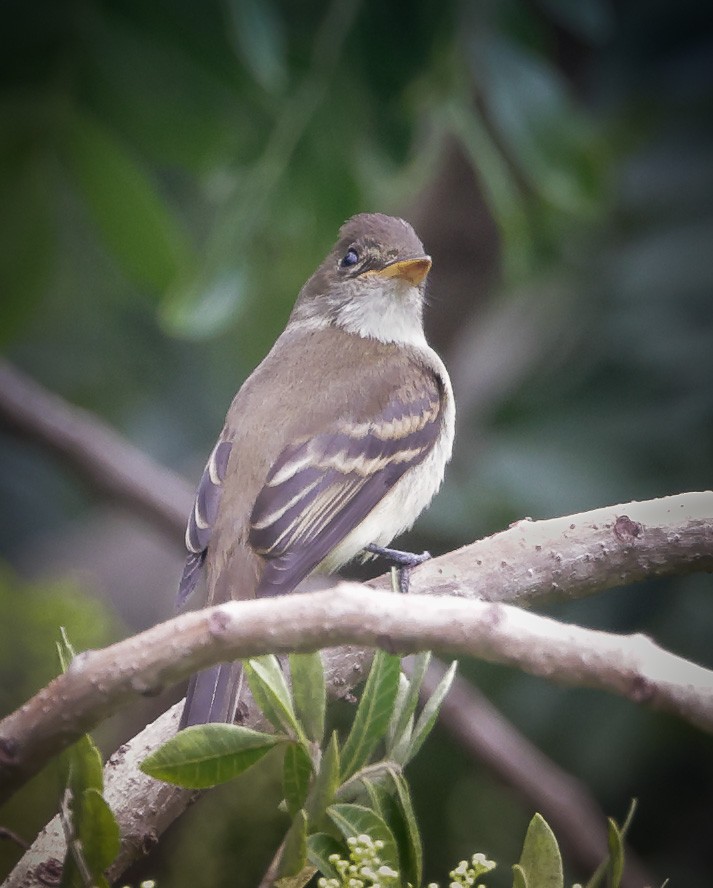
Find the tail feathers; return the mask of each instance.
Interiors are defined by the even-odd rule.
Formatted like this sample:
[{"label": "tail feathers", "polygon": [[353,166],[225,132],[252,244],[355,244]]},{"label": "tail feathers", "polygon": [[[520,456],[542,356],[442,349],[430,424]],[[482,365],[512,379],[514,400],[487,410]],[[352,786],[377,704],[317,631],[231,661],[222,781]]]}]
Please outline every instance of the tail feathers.
[{"label": "tail feathers", "polygon": [[179,730],[192,725],[217,722],[233,723],[243,680],[242,669],[239,662],[221,664],[195,674],[190,680],[185,703],[179,726]]}]

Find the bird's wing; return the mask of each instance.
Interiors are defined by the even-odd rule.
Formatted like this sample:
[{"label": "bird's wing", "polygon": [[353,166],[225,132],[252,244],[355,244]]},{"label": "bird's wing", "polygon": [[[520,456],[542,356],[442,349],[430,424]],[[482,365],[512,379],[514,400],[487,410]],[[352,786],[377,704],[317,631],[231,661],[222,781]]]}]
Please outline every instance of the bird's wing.
[{"label": "bird's wing", "polygon": [[177,608],[182,607],[194,590],[198,582],[215,521],[217,516],[229,459],[232,443],[221,436],[209,457],[198,486],[193,507],[188,520],[185,537],[186,546],[188,553],[177,595]]},{"label": "bird's wing", "polygon": [[289,592],[321,562],[371,511],[407,470],[421,462],[437,441],[442,425],[442,391],[440,382],[434,374],[424,373],[417,384],[404,385],[394,390],[387,404],[378,414],[362,420],[342,420],[329,429],[286,447],[273,464],[255,503],[250,522],[250,544],[267,562],[257,595],[271,595]]}]

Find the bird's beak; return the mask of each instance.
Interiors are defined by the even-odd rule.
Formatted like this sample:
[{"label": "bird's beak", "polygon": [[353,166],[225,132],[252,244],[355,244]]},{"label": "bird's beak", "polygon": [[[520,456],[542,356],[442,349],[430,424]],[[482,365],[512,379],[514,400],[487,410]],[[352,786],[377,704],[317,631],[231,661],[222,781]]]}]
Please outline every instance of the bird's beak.
[{"label": "bird's beak", "polygon": [[432,259],[428,256],[421,256],[421,257],[399,260],[393,262],[376,272],[381,278],[400,278],[405,280],[414,285],[418,285],[424,280],[430,269],[432,264]]}]

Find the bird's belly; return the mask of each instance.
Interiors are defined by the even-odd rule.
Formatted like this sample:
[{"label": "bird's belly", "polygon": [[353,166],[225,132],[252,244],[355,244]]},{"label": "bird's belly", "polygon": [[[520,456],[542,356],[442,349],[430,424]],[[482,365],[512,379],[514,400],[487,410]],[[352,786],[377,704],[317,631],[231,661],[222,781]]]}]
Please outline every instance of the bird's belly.
[{"label": "bird's belly", "polygon": [[369,544],[387,546],[392,539],[410,528],[421,513],[428,505],[441,485],[446,463],[450,455],[451,441],[444,441],[437,445],[423,462],[409,470],[382,499],[358,526],[343,539],[315,569],[314,573],[332,573],[354,558]]}]

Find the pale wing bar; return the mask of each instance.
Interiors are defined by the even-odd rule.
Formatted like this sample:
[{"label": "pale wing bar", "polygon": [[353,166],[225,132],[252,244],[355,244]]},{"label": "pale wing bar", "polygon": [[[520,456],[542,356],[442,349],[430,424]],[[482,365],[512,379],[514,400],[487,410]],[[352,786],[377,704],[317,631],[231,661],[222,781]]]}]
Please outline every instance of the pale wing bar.
[{"label": "pale wing bar", "polygon": [[340,424],[337,432],[319,435],[286,448],[276,460],[256,501],[251,518],[250,543],[267,561],[257,595],[275,595],[290,591],[322,561],[369,513],[407,470],[423,460],[437,441],[441,427],[441,391],[438,379],[430,377],[418,391],[397,391],[380,415],[368,422]]}]

